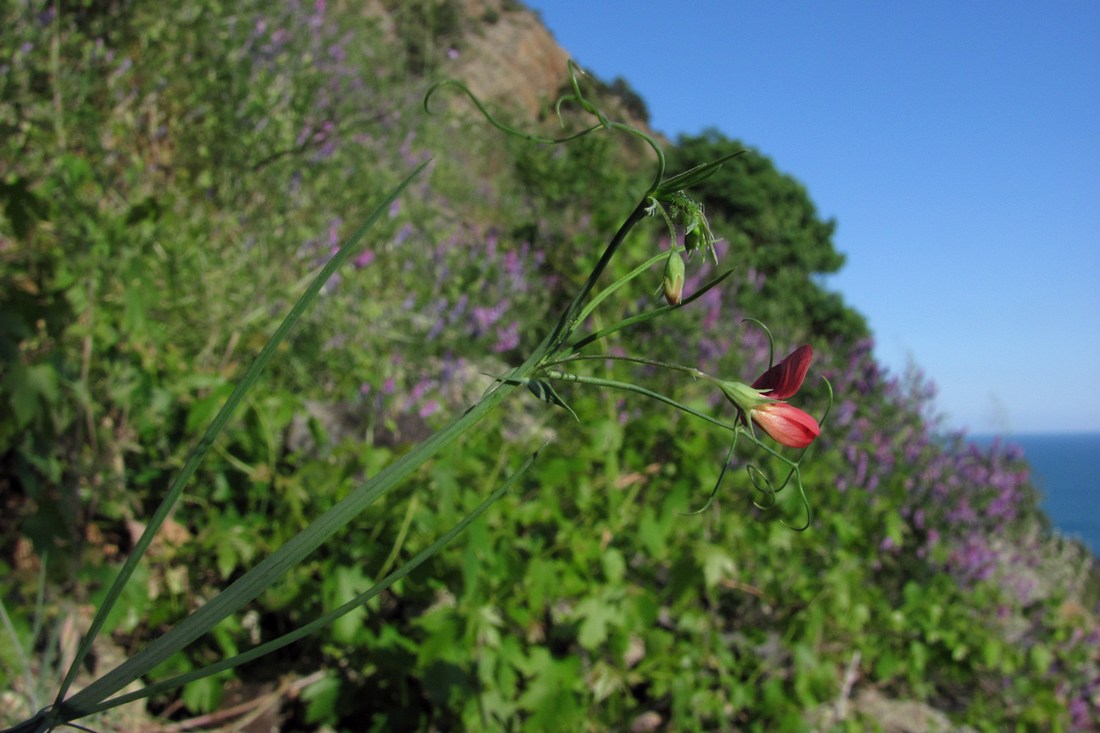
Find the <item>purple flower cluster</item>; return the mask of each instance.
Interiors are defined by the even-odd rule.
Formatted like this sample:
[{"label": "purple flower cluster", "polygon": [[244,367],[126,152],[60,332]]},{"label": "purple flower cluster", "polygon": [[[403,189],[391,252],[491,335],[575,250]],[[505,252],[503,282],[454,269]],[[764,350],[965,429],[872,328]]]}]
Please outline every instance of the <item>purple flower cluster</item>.
[{"label": "purple flower cluster", "polygon": [[[397,233],[375,253],[370,262],[357,274],[347,276],[340,293],[352,303],[367,297],[388,311],[378,320],[402,336],[400,342],[385,345],[390,354],[379,374],[397,380],[398,387],[378,406],[386,417],[413,414],[425,419],[437,413],[447,412],[473,401],[488,384],[482,372],[500,372],[502,357],[517,349],[527,334],[521,333],[521,321],[548,309],[543,290],[534,286],[545,255],[525,241],[508,241],[491,229],[487,231],[468,225],[455,225],[450,235],[431,243],[428,235],[408,223],[396,223]],[[406,287],[412,277],[418,282],[432,283],[430,287]],[[380,401],[380,390],[370,384],[364,389]],[[362,349],[372,348],[361,340],[347,346]],[[322,237],[312,246],[316,250],[325,250]]]},{"label": "purple flower cluster", "polygon": [[444,337],[457,343],[482,344],[494,353],[507,353],[520,345],[520,322],[516,313],[530,313],[529,302],[538,299],[532,282],[544,260],[543,252],[533,249],[528,242],[519,242],[506,249],[499,247],[499,235],[492,230],[482,233],[475,229],[464,227],[434,247],[430,263],[425,263],[429,273],[442,286],[433,292],[434,300],[423,305],[433,321],[427,337],[432,341]]},{"label": "purple flower cluster", "polygon": [[[884,536],[877,545],[883,553],[909,554],[953,576],[964,589],[991,580],[1002,595],[1005,613],[1028,619],[1021,643],[1040,643],[1049,633],[1044,620],[1031,618],[1025,611],[1041,600],[1069,595],[1068,583],[1050,576],[1049,567],[1060,564],[1060,558],[1051,558],[1054,541],[1038,529],[1038,497],[1030,482],[1030,471],[1019,448],[996,442],[984,450],[966,440],[963,434],[938,435],[931,402],[936,390],[916,371],[903,380],[888,375],[874,359],[869,341],[835,359],[827,373],[839,398],[822,436],[822,448],[835,450],[846,465],[837,478],[837,489],[881,495],[888,491],[891,505],[898,506],[907,528],[901,543]],[[1068,705],[1075,724],[1083,730],[1095,725],[1100,691],[1100,673],[1094,660],[1091,673],[1068,676],[1058,692]],[[1096,630],[1088,640],[1084,631],[1076,642],[1065,642],[1062,658],[1072,658],[1095,648]]]},{"label": "purple flower cluster", "polygon": [[260,100],[247,99],[239,113],[256,131],[272,129],[272,135],[280,137],[278,155],[290,149],[304,154],[310,163],[328,160],[340,149],[350,146],[368,147],[377,143],[378,131],[372,125],[379,122],[385,129],[396,120],[389,113],[365,114],[374,104],[372,90],[378,87],[377,80],[366,75],[363,55],[370,56],[370,45],[362,43],[363,30],[357,35],[343,30],[323,0],[303,4],[297,0],[267,6],[261,14],[235,19],[247,31],[239,56],[249,89],[263,90]]}]

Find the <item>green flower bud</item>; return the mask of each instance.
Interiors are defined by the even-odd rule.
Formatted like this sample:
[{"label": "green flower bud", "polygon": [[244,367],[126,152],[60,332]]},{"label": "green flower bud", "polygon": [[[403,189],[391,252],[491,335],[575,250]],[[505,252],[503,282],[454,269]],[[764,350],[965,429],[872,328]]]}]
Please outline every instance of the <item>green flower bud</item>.
[{"label": "green flower bud", "polygon": [[669,305],[679,305],[682,300],[685,276],[685,263],[678,252],[672,251],[667,260],[663,280],[663,290],[665,298]]},{"label": "green flower bud", "polygon": [[708,245],[705,226],[701,223],[696,223],[696,225],[685,233],[684,241],[685,247],[688,252],[693,252],[702,249]]}]

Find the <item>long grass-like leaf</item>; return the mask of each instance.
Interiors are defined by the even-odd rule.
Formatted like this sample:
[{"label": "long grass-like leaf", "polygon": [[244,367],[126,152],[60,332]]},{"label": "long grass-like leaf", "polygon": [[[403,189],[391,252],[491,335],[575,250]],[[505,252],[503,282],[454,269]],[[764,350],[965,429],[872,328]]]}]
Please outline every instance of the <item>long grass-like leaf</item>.
[{"label": "long grass-like leaf", "polygon": [[105,701],[96,707],[92,712],[99,712],[177,688],[189,683],[241,665],[275,651],[311,634],[371,600],[396,582],[406,577],[416,568],[450,542],[515,484],[539,456],[537,450],[524,463],[481,503],[446,533],[390,574],[367,590],[332,611],[297,629],[231,658],[224,659],[199,669],[152,684],[140,690]]},{"label": "long grass-like leaf", "polygon": [[217,624],[252,600],[304,559],[323,542],[353,519],[378,498],[406,478],[427,460],[470,428],[515,388],[510,385],[502,385],[475,406],[413,450],[388,466],[374,478],[359,487],[212,599],[137,654],[63,703],[58,712],[65,719],[74,719],[88,714],[103,701],[154,668],[210,630]]},{"label": "long grass-like leaf", "polygon": [[[427,166],[427,161],[411,172],[371,214],[321,270],[310,286],[295,304],[244,375],[191,453],[124,564],[99,609],[62,683],[55,701],[55,708],[60,706],[95,639],[149,545],[182,493],[184,488],[244,397],[257,381],[261,373],[291,329],[312,304],[331,275],[354,253],[359,242],[399,195]],[[122,672],[127,662],[79,694],[86,699],[96,694],[110,695],[144,673]],[[111,692],[89,691],[104,682],[100,689],[116,686]],[[120,685],[119,679],[128,678]]]},{"label": "long grass-like leaf", "polygon": [[[644,273],[655,264],[664,259],[668,259],[669,251],[662,251],[647,260],[635,268],[631,272],[608,287],[602,290],[593,297],[576,318],[576,323],[580,324],[608,297],[640,275]],[[685,250],[682,246],[673,246],[672,250],[681,253]]]}]

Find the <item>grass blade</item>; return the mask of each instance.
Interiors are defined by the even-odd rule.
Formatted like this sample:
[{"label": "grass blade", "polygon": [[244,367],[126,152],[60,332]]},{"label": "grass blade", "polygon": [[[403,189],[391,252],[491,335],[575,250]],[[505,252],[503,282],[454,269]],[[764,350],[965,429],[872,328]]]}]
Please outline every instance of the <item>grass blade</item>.
[{"label": "grass blade", "polygon": [[[92,644],[152,540],[182,493],[184,488],[242,400],[258,379],[261,373],[291,329],[317,297],[322,287],[336,270],[351,256],[366,233],[387,210],[389,206],[427,165],[427,161],[411,172],[371,214],[324,267],[296,303],[256,358],[191,453],[127,559],[97,612],[62,683],[55,701],[55,710],[59,707],[90,650]],[[79,694],[84,695],[105,678],[101,679]],[[141,674],[134,676],[115,689],[120,689]],[[115,672],[127,666],[124,662]]]},{"label": "grass blade", "polygon": [[451,541],[516,483],[538,457],[538,450],[482,502],[458,523],[430,545],[369,589],[334,610],[295,630],[238,655],[153,684],[140,690],[107,700],[95,708],[92,712],[99,712],[177,688],[194,681],[241,665],[275,651],[311,634],[372,599],[397,581],[402,579]]}]

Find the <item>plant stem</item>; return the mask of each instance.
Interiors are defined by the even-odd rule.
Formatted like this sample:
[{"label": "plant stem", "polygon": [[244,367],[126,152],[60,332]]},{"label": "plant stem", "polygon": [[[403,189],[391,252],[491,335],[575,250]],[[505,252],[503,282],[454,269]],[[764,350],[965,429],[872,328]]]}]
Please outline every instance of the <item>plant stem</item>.
[{"label": "plant stem", "polygon": [[543,373],[547,378],[563,381],[568,381],[631,392],[651,398],[669,405],[727,430],[736,430],[736,427],[681,403],[665,395],[631,383],[594,377],[590,377],[552,370],[548,370]]},{"label": "plant stem", "polygon": [[643,219],[647,216],[646,207],[647,194],[634,209],[615,234],[579,292],[564,312],[551,334],[549,354],[554,356],[576,328],[578,315],[582,312],[583,304],[629,232]]}]

